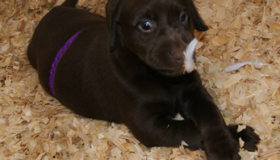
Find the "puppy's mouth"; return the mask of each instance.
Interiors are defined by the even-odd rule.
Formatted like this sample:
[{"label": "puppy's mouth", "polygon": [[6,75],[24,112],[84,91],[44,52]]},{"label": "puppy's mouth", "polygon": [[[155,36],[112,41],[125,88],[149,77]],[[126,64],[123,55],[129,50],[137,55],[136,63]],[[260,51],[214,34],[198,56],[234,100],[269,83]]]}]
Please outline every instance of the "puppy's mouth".
[{"label": "puppy's mouth", "polygon": [[167,54],[167,57],[169,58],[165,58],[164,57],[165,61],[158,59],[153,59],[155,58],[150,59],[149,64],[150,64],[149,66],[161,74],[165,76],[173,77],[178,76],[184,74],[184,70],[185,70],[184,64],[185,60],[184,55],[185,54],[181,53],[183,55],[182,58],[178,59],[173,59],[171,55],[172,54]]},{"label": "puppy's mouth", "polygon": [[181,50],[173,52],[174,53],[169,54],[169,58],[171,62],[170,65],[163,65],[163,67],[158,69],[157,69],[161,74],[172,77],[181,75],[186,73],[190,73],[194,70],[196,69],[194,58],[194,52],[198,41],[195,37],[188,45],[184,51]]},{"label": "puppy's mouth", "polygon": [[184,68],[182,67],[178,69],[168,69],[158,70],[162,75],[170,77],[174,77],[179,76],[183,74],[184,74]]}]

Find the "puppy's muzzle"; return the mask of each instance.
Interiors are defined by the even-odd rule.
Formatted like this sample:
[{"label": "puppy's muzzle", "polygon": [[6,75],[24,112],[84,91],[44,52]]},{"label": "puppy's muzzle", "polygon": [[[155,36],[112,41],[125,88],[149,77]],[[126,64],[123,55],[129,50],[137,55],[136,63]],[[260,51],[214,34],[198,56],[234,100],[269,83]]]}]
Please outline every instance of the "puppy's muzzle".
[{"label": "puppy's muzzle", "polygon": [[184,63],[185,56],[184,55],[185,48],[180,49],[174,50],[171,52],[171,56],[172,60],[174,60],[175,63],[182,64]]}]

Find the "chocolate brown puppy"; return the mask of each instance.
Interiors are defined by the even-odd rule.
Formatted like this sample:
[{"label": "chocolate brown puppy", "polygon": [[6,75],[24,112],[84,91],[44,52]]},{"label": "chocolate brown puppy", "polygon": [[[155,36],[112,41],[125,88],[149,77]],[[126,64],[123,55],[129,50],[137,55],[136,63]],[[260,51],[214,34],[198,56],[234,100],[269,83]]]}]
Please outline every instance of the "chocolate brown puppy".
[{"label": "chocolate brown puppy", "polygon": [[[38,71],[40,83],[47,92],[55,97],[64,105],[76,113],[90,118],[125,124],[138,140],[148,147],[157,146],[179,146],[182,142],[187,147],[194,150],[201,148],[205,150],[209,160],[239,160],[238,152],[240,147],[238,139],[242,138],[245,142],[244,148],[251,151],[255,151],[259,138],[249,126],[237,134],[237,125],[227,126],[211,97],[202,85],[199,74],[195,70],[189,73],[184,73],[185,57],[184,52],[188,45],[194,37],[194,29],[204,32],[208,29],[199,15],[192,0],[109,0],[106,8],[107,14],[106,18],[75,7],[77,0],[68,0],[60,6],[53,8],[41,21],[36,28],[28,49],[27,55],[32,66]],[[184,120],[173,119],[178,113],[182,116]]]}]

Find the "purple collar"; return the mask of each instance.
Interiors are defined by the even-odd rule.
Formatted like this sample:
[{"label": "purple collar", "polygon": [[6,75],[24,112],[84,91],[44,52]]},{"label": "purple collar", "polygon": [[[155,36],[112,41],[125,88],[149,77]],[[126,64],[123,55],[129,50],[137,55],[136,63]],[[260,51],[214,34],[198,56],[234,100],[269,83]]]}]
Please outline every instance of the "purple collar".
[{"label": "purple collar", "polygon": [[54,84],[55,72],[58,64],[60,60],[64,54],[74,41],[83,30],[80,30],[69,39],[67,41],[64,45],[58,52],[56,55],[52,64],[51,67],[49,74],[49,83],[50,91],[54,97],[55,95],[54,88]]}]

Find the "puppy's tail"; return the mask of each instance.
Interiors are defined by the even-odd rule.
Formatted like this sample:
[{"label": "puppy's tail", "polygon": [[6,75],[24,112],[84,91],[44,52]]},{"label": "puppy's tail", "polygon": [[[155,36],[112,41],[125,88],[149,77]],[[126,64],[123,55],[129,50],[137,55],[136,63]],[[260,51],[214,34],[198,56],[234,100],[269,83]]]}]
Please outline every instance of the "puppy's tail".
[{"label": "puppy's tail", "polygon": [[67,0],[60,6],[71,7],[75,8],[78,1],[79,0]]}]

